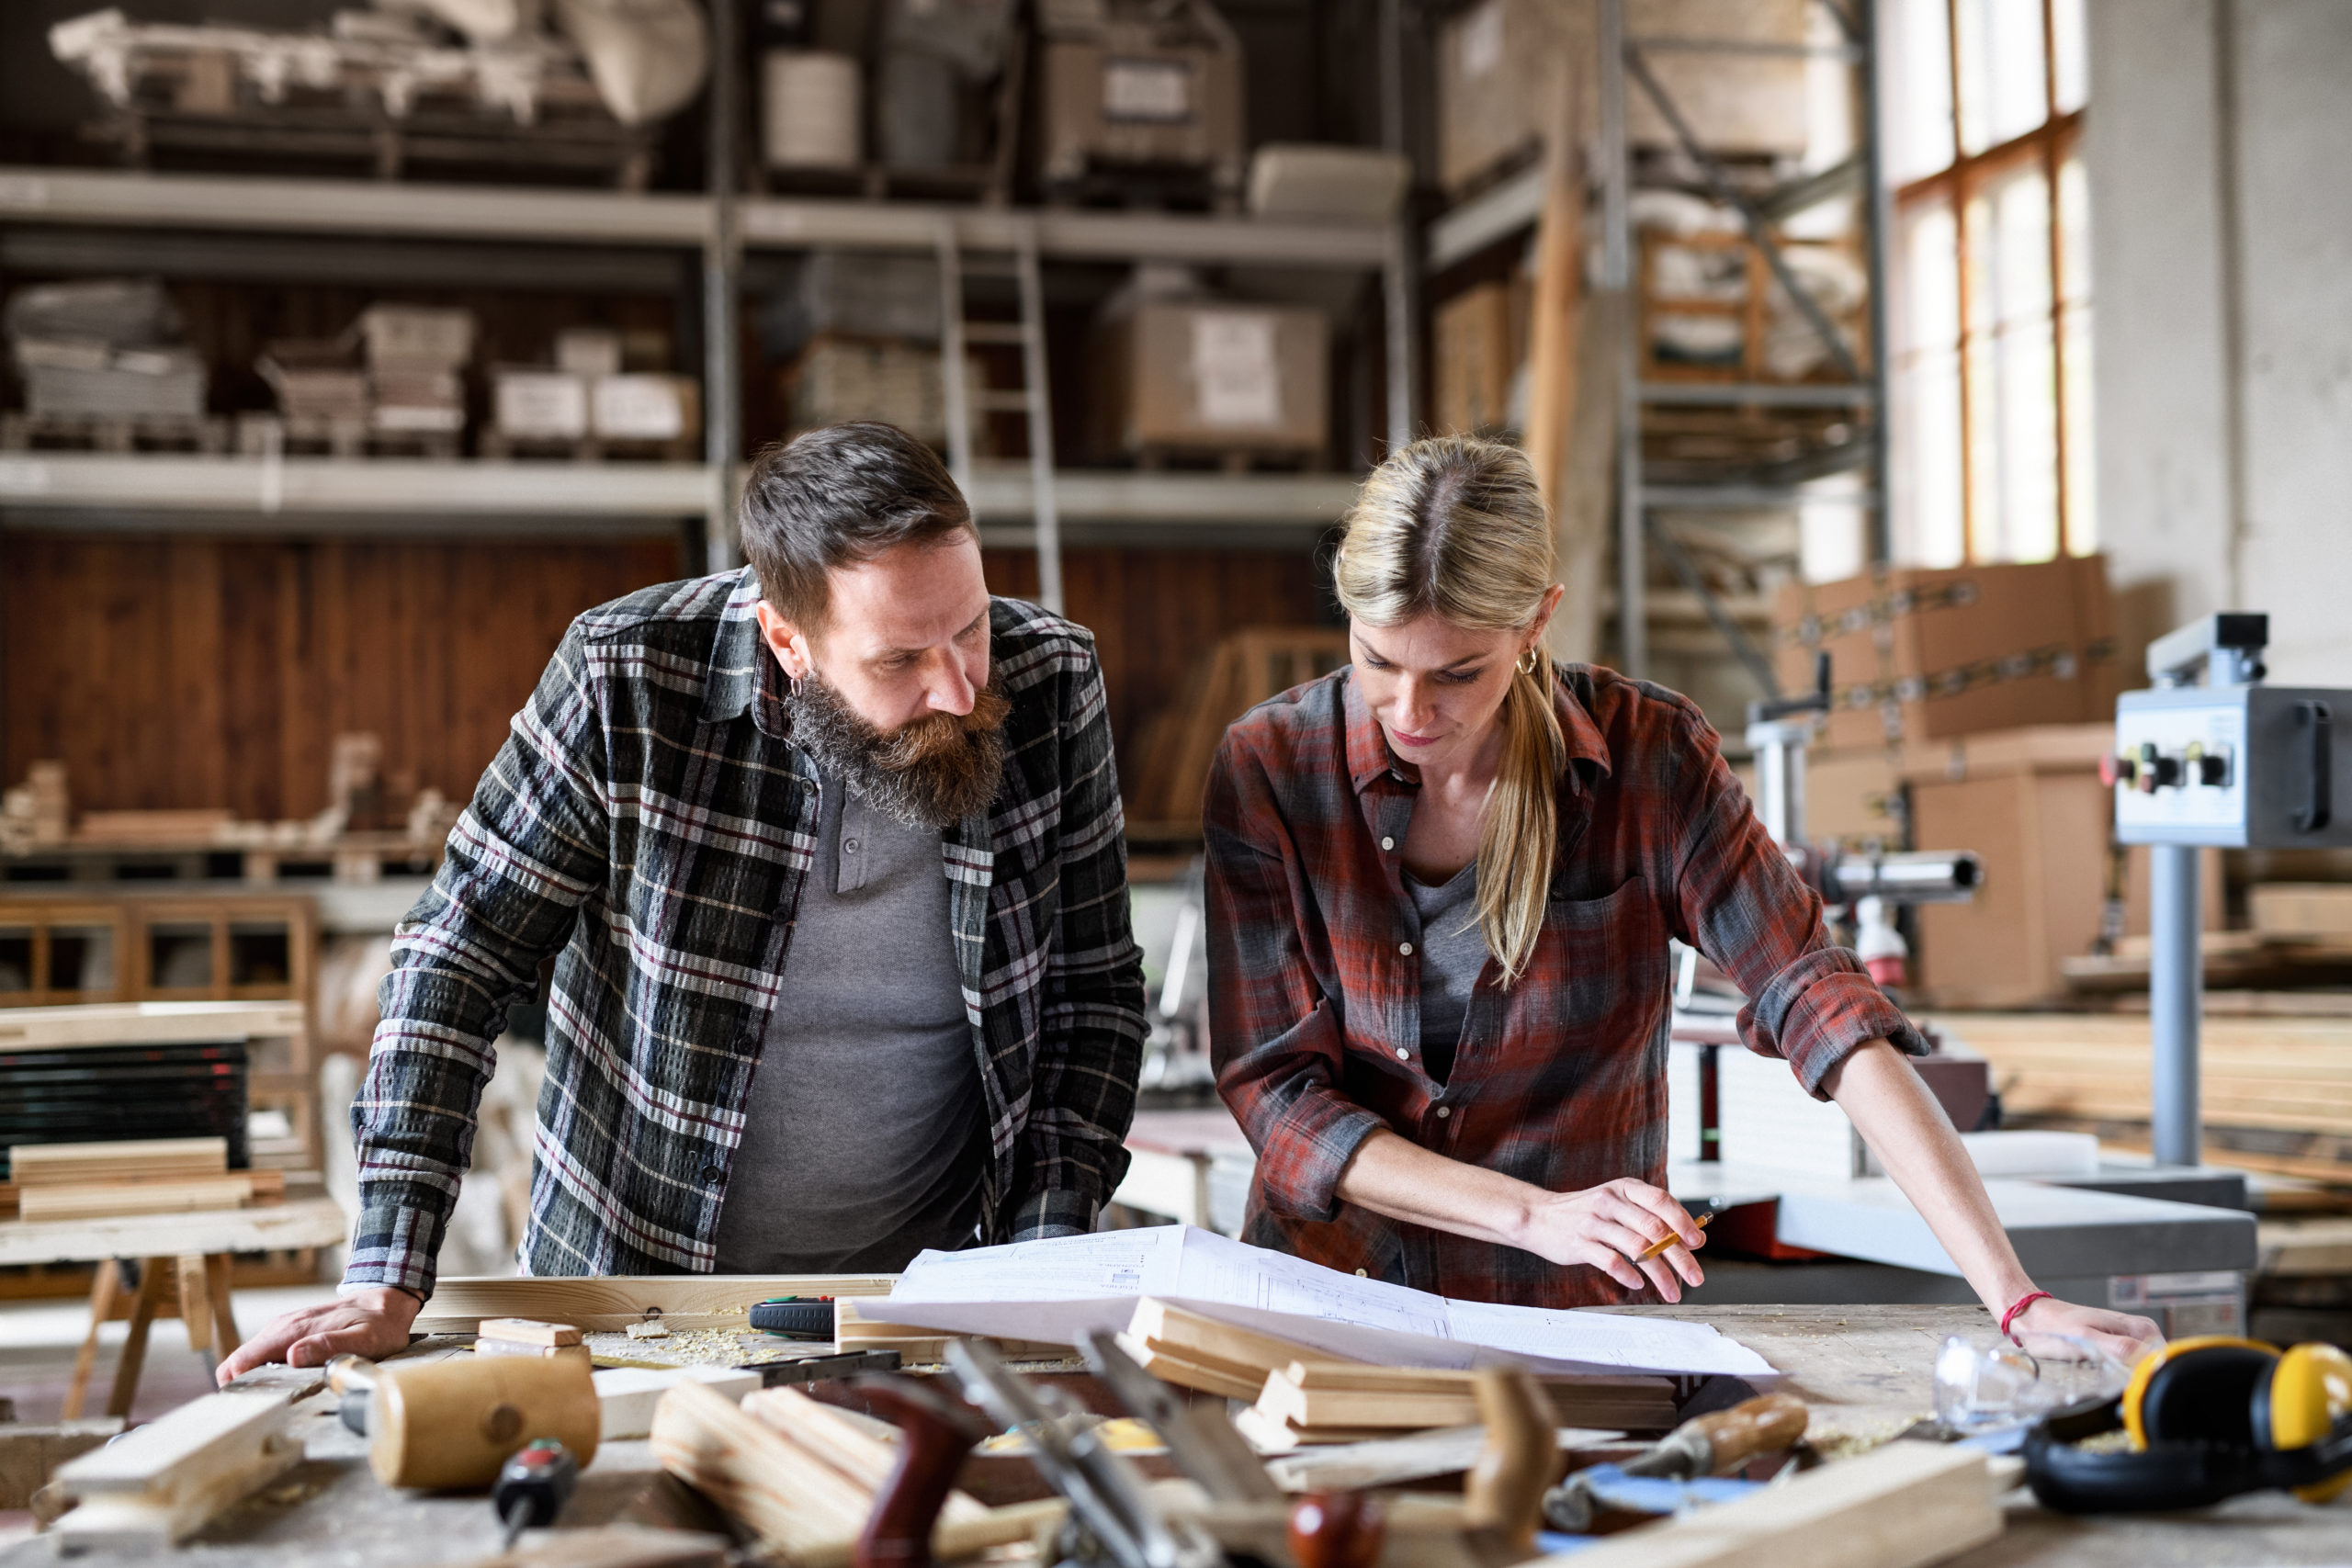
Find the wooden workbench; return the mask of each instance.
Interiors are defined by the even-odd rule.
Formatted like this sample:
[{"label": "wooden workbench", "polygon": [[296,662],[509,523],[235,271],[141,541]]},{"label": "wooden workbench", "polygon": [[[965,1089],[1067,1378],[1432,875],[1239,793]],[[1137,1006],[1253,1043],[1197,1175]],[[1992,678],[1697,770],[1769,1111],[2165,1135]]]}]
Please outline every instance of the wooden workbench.
[{"label": "wooden workbench", "polygon": [[[1932,1360],[1945,1336],[1988,1331],[1988,1316],[1975,1307],[1927,1305],[1818,1306],[1716,1306],[1617,1308],[1636,1314],[1706,1321],[1767,1357],[1813,1408],[1813,1436],[1828,1438],[1833,1452],[1840,1440],[1879,1442],[1932,1412]],[[2076,1520],[2041,1510],[2021,1488],[2007,1498],[2007,1529],[2000,1539],[1950,1561],[1947,1568],[2282,1568],[2352,1563],[2352,1498],[2324,1508],[2304,1505],[2283,1494],[2256,1495],[2195,1513]]]},{"label": "wooden workbench", "polygon": [[[300,1417],[309,1457],[286,1481],[230,1513],[180,1553],[195,1568],[289,1568],[331,1561],[342,1568],[428,1568],[468,1563],[495,1552],[499,1531],[481,1496],[421,1496],[388,1492],[368,1475],[361,1440],[340,1425],[326,1396],[314,1396]],[[1984,1316],[1974,1309],[1945,1306],[1792,1307],[1629,1308],[1641,1314],[1710,1320],[1772,1361],[1815,1408],[1816,1432],[1838,1443],[1884,1438],[1929,1411],[1932,1355],[1946,1334],[1984,1330]],[[2070,1520],[2045,1514],[2021,1490],[2007,1499],[2008,1529],[2001,1539],[1953,1561],[1957,1568],[2287,1568],[2344,1563],[2352,1559],[2352,1503],[2319,1509],[2281,1495],[2252,1496],[2204,1513],[2130,1519]],[[642,1440],[603,1445],[564,1518],[565,1527],[618,1522],[709,1529],[699,1500],[661,1474]],[[51,1562],[51,1544],[39,1539],[0,1552],[0,1568]],[[90,1568],[164,1562],[165,1557],[93,1554],[73,1560]]]}]

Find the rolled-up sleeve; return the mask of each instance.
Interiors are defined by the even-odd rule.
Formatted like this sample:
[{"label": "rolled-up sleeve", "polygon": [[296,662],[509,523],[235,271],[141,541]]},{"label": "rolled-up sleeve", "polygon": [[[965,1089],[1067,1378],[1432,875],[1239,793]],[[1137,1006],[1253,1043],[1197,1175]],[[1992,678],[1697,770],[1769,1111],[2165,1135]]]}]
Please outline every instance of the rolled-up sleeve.
[{"label": "rolled-up sleeve", "polygon": [[1729,976],[1747,999],[1736,1021],[1749,1049],[1786,1059],[1808,1093],[1824,1100],[1823,1079],[1857,1047],[1883,1037],[1909,1055],[1927,1055],[1927,1042],[1868,974],[1855,953],[1830,942],[1819,896],[1801,879],[1780,846],[1774,844],[1723,758],[1713,729],[1692,716],[1678,740],[1689,772],[1678,784],[1674,880],[1678,936],[1697,947]]},{"label": "rolled-up sleeve", "polygon": [[1230,735],[1213,764],[1204,803],[1212,1051],[1218,1089],[1257,1152],[1259,1179],[1269,1207],[1288,1218],[1329,1222],[1340,1206],[1335,1191],[1342,1170],[1365,1138],[1387,1123],[1336,1089],[1346,1044],[1337,1007],[1317,981],[1302,942],[1299,900],[1304,895],[1296,852],[1287,839],[1261,762],[1238,750]]}]

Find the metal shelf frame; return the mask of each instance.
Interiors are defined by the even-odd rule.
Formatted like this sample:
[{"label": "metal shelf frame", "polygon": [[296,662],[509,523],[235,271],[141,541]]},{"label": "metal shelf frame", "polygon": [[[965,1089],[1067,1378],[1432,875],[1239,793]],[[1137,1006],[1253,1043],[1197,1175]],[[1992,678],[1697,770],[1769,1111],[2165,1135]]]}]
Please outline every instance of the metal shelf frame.
[{"label": "metal shelf frame", "polygon": [[[0,516],[7,526],[119,525],[207,532],[385,531],[448,533],[443,518],[464,519],[505,532],[644,533],[644,523],[706,516],[716,504],[730,512],[743,474],[740,464],[728,480],[711,464],[512,462],[396,458],[253,457],[36,451],[0,454]],[[1304,529],[1329,526],[1345,511],[1356,481],[1343,474],[1247,474],[1063,469],[1051,481],[1061,516],[1099,530],[1203,528],[1258,525]],[[1026,462],[975,464],[968,496],[998,544],[1027,543],[997,525],[1025,525],[1035,514],[1036,480]]]},{"label": "metal shelf frame", "polygon": [[[1389,441],[1401,445],[1414,433],[1412,259],[1403,225],[1162,213],[991,209],[939,204],[735,197],[728,193],[639,195],[553,189],[0,167],[0,227],[68,233],[100,231],[426,240],[492,246],[511,271],[515,245],[592,244],[603,254],[667,251],[702,256],[707,455],[703,465],[563,465],[237,459],[62,453],[0,454],[0,506],[90,517],[187,513],[187,526],[210,530],[239,511],[274,530],[308,518],[343,532],[436,508],[518,528],[526,518],[581,517],[585,532],[605,532],[614,519],[701,516],[706,558],[714,570],[738,561],[732,521],[737,488],[716,480],[741,447],[741,410],[734,396],[744,254],[831,246],[934,253],[945,238],[964,251],[1003,251],[1029,242],[1046,261],[1170,261],[1379,274],[1384,292]],[[1043,480],[1066,497],[1060,510],[1094,530],[1266,523],[1299,527],[1328,524],[1343,513],[1354,481],[1341,475],[1139,475],[1059,470]],[[976,469],[969,499],[994,542],[1029,540],[1039,478]]]},{"label": "metal shelf frame", "polygon": [[[1770,655],[1724,605],[1657,515],[1659,509],[1732,510],[1815,502],[1860,506],[1869,514],[1868,554],[1874,563],[1886,559],[1887,443],[1884,288],[1887,210],[1880,171],[1875,0],[1815,0],[1836,19],[1843,40],[1834,45],[1763,45],[1746,40],[1628,36],[1623,0],[1600,0],[1603,287],[1623,290],[1632,285],[1631,152],[1625,131],[1628,80],[1648,97],[1715,199],[1736,211],[1775,280],[1822,342],[1840,378],[1833,384],[1763,384],[1642,381],[1638,375],[1639,346],[1628,333],[1620,365],[1618,591],[1621,663],[1627,673],[1645,675],[1649,660],[1646,598],[1647,564],[1653,551],[1673,570],[1769,698],[1780,695]],[[1845,163],[1758,198],[1745,195],[1694,132],[1647,62],[1647,54],[1665,50],[1837,59],[1853,65],[1857,77],[1857,154]],[[1753,474],[1726,474],[1713,481],[1681,471],[1669,482],[1652,482],[1647,476],[1641,429],[1645,409],[1668,406],[1771,409],[1852,409],[1866,415],[1858,455],[1865,480],[1857,491],[1801,493],[1792,487],[1758,483]],[[1770,228],[1776,217],[1849,190],[1859,177],[1868,265],[1867,347],[1849,343],[1791,269]]]}]

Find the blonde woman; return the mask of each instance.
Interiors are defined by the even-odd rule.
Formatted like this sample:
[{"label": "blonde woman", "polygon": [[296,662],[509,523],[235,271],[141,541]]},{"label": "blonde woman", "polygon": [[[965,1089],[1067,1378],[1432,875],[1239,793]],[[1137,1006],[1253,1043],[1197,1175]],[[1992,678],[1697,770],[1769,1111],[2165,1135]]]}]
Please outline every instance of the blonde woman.
[{"label": "blonde woman", "polygon": [[1213,1030],[1219,1089],[1259,1151],[1245,1238],[1342,1269],[1459,1297],[1565,1308],[1654,1292],[1670,1303],[1701,1280],[1701,1231],[1665,1190],[1668,937],[1693,943],[1733,976],[1749,999],[1739,1024],[1752,1049],[1785,1058],[1807,1089],[1843,1107],[2005,1329],[2074,1332],[2130,1358],[2159,1339],[2148,1320],[2065,1304],[2033,1289],[1950,1123],[1902,1055],[1926,1049],[1915,1029],[1825,931],[1821,905],[1764,832],[1694,704],[1597,666],[1555,665],[1543,650],[1556,602],[1551,535],[1527,460],[1511,446],[1445,436],[1396,451],[1362,487],[1335,567],[1354,663],[1261,706],[1232,726],[1215,762],[1206,802]]}]

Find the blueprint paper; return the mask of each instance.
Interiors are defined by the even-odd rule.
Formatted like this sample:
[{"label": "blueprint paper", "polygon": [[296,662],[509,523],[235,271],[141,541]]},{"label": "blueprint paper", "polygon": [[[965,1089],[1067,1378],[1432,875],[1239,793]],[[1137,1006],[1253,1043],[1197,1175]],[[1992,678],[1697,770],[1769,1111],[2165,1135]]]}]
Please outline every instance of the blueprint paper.
[{"label": "blueprint paper", "polygon": [[1171,1225],[1029,1242],[957,1252],[925,1251],[910,1263],[889,1297],[889,1321],[951,1331],[1074,1344],[1094,1330],[1125,1330],[1137,1298],[1150,1296],[1338,1356],[1375,1363],[1460,1368],[1505,1359],[1555,1372],[1775,1376],[1765,1359],[1699,1323],[1454,1301],[1385,1282],[1359,1278],[1192,1227]]}]

